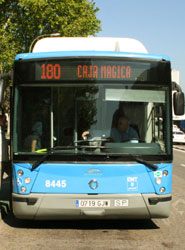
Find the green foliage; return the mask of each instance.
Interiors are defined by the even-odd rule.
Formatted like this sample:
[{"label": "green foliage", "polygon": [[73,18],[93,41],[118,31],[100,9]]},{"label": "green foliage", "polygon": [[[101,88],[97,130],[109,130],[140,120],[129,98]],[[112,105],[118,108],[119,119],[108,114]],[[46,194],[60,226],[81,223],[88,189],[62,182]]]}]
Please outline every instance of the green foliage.
[{"label": "green foliage", "polygon": [[15,55],[24,52],[28,52],[31,42],[38,36],[44,34],[60,33],[63,36],[69,37],[95,35],[95,34],[100,31],[100,21],[95,17],[98,10],[95,5],[94,0],[0,0],[0,73],[6,72],[11,69]]}]

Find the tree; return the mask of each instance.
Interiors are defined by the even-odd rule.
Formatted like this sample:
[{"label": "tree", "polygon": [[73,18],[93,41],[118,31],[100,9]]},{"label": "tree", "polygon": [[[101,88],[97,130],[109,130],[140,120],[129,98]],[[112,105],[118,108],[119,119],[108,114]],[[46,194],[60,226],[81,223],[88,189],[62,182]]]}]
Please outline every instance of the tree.
[{"label": "tree", "polygon": [[70,37],[94,35],[100,31],[100,21],[95,17],[98,10],[95,5],[94,0],[0,0],[0,74],[11,69],[15,55],[19,53],[28,52],[31,42],[38,36],[44,34],[59,33],[63,36]]}]

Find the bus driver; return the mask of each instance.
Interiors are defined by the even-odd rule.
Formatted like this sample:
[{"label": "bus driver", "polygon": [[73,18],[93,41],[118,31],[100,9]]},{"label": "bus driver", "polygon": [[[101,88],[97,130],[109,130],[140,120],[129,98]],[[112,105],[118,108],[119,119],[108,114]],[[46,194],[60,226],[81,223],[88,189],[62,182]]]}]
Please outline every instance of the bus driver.
[{"label": "bus driver", "polygon": [[138,143],[139,137],[137,131],[129,125],[129,119],[125,116],[120,116],[117,122],[117,126],[112,128],[111,131],[111,133],[110,137],[114,140],[112,141],[119,142],[124,142],[132,140],[136,140]]}]

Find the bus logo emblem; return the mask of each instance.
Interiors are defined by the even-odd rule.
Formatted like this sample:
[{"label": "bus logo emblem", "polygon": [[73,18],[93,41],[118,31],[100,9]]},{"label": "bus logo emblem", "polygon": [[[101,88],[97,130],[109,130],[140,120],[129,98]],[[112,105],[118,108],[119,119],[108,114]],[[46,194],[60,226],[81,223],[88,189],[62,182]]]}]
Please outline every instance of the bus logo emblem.
[{"label": "bus logo emblem", "polygon": [[94,179],[92,180],[88,183],[90,188],[94,190],[98,187],[98,182]]},{"label": "bus logo emblem", "polygon": [[103,171],[102,173],[98,168],[93,168],[89,169],[86,173],[85,171],[85,175],[103,175]]}]

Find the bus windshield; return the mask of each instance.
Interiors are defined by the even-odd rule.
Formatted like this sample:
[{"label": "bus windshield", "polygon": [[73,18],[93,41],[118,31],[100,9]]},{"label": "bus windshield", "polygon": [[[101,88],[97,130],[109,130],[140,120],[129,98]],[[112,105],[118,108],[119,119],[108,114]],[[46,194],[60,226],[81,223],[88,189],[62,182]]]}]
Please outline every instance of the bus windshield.
[{"label": "bus windshield", "polygon": [[[87,82],[71,84],[60,83],[53,86],[46,84],[37,86],[30,84],[29,85],[23,84],[18,87],[16,91],[16,97],[14,131],[14,153],[19,154],[37,154],[49,148],[59,148],[62,155],[67,152],[71,154],[93,155],[126,155],[130,154],[135,155],[165,155],[170,154],[170,139],[169,117],[169,111],[168,88],[165,86],[158,87],[154,85],[139,83],[132,83],[122,84],[118,82],[99,83],[97,82],[89,84],[87,80]],[[120,131],[117,124],[120,122],[120,117],[126,117],[127,126],[124,132],[128,133],[126,137],[119,136]]]}]

